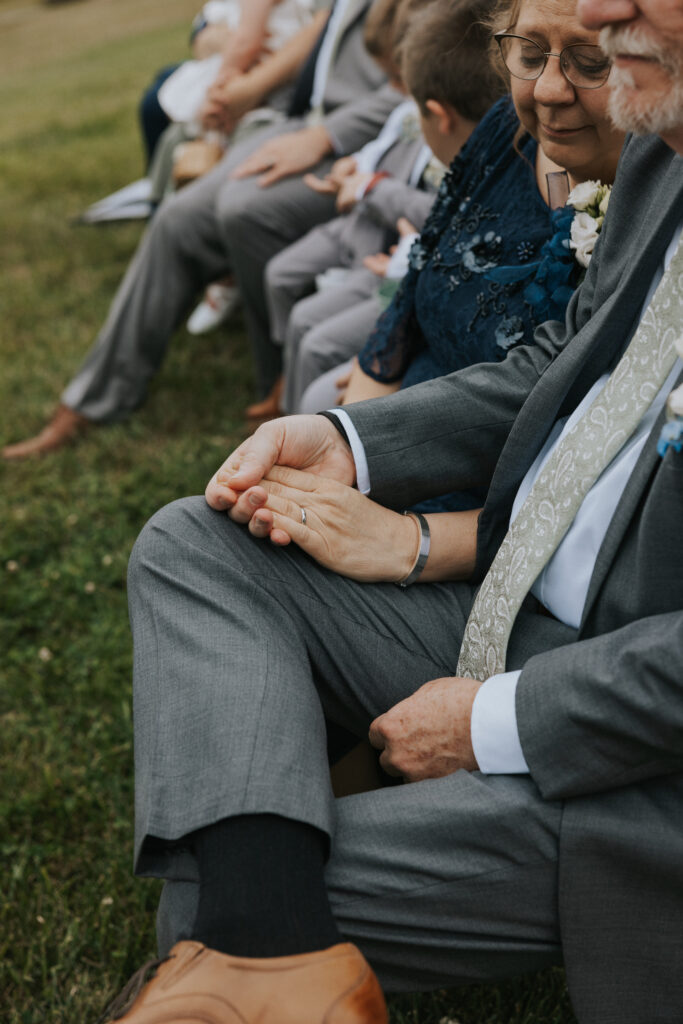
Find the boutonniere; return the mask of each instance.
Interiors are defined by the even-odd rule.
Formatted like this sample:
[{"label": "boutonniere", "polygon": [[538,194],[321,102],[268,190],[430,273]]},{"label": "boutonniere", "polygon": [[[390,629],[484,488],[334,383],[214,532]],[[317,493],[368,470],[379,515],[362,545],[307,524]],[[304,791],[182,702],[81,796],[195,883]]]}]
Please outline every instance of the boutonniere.
[{"label": "boutonniere", "polygon": [[587,181],[579,184],[570,193],[566,202],[576,210],[570,230],[570,248],[574,251],[577,262],[584,268],[588,267],[608,208],[612,185],[604,185],[599,181]]},{"label": "boutonniere", "polygon": [[[683,384],[670,393],[667,400],[667,423],[662,427],[657,447],[658,454],[663,457],[670,446],[677,452],[681,452],[683,448]],[[683,358],[683,338],[680,338],[674,343],[679,356]]]}]

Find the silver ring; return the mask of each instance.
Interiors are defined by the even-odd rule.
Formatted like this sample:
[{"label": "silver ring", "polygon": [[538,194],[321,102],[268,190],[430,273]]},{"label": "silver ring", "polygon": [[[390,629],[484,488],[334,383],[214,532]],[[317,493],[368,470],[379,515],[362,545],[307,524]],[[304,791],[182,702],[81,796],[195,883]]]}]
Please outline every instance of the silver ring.
[{"label": "silver ring", "polygon": [[301,507],[301,523],[305,526],[307,522],[307,516],[305,508]]}]

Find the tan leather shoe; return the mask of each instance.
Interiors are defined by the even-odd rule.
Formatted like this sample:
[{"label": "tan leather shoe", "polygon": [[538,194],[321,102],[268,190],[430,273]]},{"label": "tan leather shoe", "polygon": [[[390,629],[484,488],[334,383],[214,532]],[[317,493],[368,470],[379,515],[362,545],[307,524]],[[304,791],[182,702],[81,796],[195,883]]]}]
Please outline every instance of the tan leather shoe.
[{"label": "tan leather shoe", "polygon": [[104,1020],[119,1020],[124,1024],[388,1024],[385,1001],[376,977],[357,947],[348,943],[336,945],[326,950],[300,955],[263,959],[239,958],[214,951],[197,942],[183,941],[176,944],[128,1009],[116,1010],[113,1004]]},{"label": "tan leather shoe", "polygon": [[247,420],[254,421],[264,421],[283,415],[283,411],[280,406],[280,401],[284,387],[284,377],[280,376],[276,381],[267,397],[263,400],[248,406],[245,410],[244,414]]},{"label": "tan leather shoe", "polygon": [[89,426],[91,421],[66,406],[59,404],[51,420],[39,434],[22,442],[7,446],[2,449],[2,458],[6,460],[17,460],[43,454],[58,449],[73,439],[80,432]]}]

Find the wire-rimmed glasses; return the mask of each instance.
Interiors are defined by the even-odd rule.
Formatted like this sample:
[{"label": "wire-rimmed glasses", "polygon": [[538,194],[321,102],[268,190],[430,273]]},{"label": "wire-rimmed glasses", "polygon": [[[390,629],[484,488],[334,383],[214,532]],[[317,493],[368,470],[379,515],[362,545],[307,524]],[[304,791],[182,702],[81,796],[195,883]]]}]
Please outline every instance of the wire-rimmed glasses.
[{"label": "wire-rimmed glasses", "polygon": [[611,67],[611,62],[598,45],[582,43],[569,44],[558,53],[544,51],[541,45],[531,39],[506,32],[497,32],[494,36],[499,46],[503,62],[512,76],[524,80],[536,80],[542,75],[550,56],[556,57],[559,61],[561,70],[565,77],[573,86],[583,89],[598,89],[608,80]]}]

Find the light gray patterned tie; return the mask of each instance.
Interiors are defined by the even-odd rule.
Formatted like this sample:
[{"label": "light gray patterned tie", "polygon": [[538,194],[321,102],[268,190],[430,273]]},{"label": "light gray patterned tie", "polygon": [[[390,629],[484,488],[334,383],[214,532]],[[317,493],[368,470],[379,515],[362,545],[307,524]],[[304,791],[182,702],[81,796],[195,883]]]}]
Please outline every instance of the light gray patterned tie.
[{"label": "light gray patterned tie", "polygon": [[505,670],[507,645],[514,621],[524,598],[561,541],[595,481],[632,434],[665,381],[677,357],[675,342],[683,333],[683,237],[631,341],[602,391],[554,450],[526,498],[499,549],[477,595],[466,626],[457,669],[457,675],[482,680]]}]

